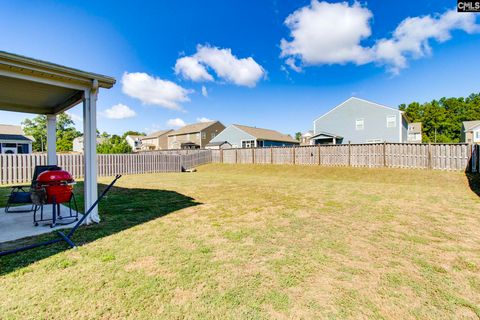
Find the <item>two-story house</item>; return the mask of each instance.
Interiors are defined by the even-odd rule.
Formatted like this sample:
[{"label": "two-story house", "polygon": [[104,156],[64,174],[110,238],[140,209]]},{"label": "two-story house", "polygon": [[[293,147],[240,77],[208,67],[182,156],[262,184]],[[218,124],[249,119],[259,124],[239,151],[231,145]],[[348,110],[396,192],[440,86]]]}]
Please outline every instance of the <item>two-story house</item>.
[{"label": "two-story house", "polygon": [[314,134],[311,138],[314,144],[365,143],[392,142],[407,142],[408,122],[403,111],[365,100],[354,97],[351,97],[345,101],[318,118],[314,120]]},{"label": "two-story house", "polygon": [[170,129],[167,130],[163,130],[154,132],[148,135],[141,138],[141,145],[140,147],[142,151],[163,150],[168,149],[168,134],[172,133],[174,131]]},{"label": "two-story house", "polygon": [[181,128],[168,134],[168,149],[196,149],[205,148],[206,145],[221,132],[226,128],[221,122],[217,121],[211,121],[209,122],[202,122],[188,125]]},{"label": "two-story house", "polygon": [[471,143],[480,143],[480,120],[477,120],[473,121],[466,121],[462,122],[461,140],[462,142]]}]

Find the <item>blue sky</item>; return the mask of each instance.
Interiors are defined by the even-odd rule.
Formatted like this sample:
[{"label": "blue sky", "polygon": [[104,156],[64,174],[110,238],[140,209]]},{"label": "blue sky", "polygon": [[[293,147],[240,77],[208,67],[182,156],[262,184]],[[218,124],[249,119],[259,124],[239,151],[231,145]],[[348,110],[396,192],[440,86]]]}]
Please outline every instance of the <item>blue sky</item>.
[{"label": "blue sky", "polygon": [[[163,129],[182,122],[191,123],[204,118],[219,120],[226,125],[236,123],[274,129],[290,134],[311,129],[313,120],[352,95],[394,107],[412,101],[422,102],[445,96],[463,96],[479,91],[480,64],[476,63],[480,46],[479,20],[476,16],[453,12],[456,1],[341,2],[295,1],[97,1],[7,1],[0,2],[0,49],[115,77],[118,81],[114,89],[101,91],[98,102],[98,130],[119,134],[127,130],[149,131]],[[0,112],[1,122],[17,124],[30,115]],[[81,107],[77,106],[69,113],[81,117]],[[191,63],[180,68],[179,60]],[[399,26],[408,17],[413,18]]]}]

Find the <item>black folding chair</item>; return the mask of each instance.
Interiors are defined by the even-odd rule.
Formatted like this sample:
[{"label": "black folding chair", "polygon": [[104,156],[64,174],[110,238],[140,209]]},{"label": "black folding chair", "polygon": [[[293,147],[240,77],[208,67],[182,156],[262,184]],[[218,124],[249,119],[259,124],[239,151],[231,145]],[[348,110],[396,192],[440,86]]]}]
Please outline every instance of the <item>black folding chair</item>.
[{"label": "black folding chair", "polygon": [[[11,194],[9,195],[5,209],[5,213],[18,213],[36,211],[36,205],[32,202],[31,195],[31,191],[34,186],[39,175],[44,172],[50,170],[61,170],[61,168],[56,165],[43,165],[41,166],[36,166],[33,173],[33,177],[30,186],[12,186]],[[12,205],[19,205],[31,204],[31,209],[13,210]]]}]

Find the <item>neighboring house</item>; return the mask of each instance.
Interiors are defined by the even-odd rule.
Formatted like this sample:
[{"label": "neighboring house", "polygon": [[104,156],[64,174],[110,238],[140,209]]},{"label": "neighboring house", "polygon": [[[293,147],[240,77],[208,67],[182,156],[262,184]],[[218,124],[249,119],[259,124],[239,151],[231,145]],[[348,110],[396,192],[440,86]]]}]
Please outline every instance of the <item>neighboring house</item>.
[{"label": "neighboring house", "polygon": [[[84,140],[83,136],[78,137],[73,139],[73,143],[72,150],[75,152],[83,153],[84,149]],[[103,137],[97,137],[96,140],[96,144],[98,145],[102,143],[107,139]]]},{"label": "neighboring house", "polygon": [[351,97],[314,121],[314,135],[311,139],[317,144],[365,143],[392,142],[407,142],[408,122],[403,111],[358,98]]},{"label": "neighboring house", "polygon": [[181,128],[169,134],[168,135],[168,149],[196,149],[205,148],[207,144],[221,132],[226,127],[218,121],[211,121],[209,122],[202,122],[188,125]]},{"label": "neighboring house", "polygon": [[140,150],[142,141],[141,139],[145,136],[137,135],[127,135],[125,138],[126,142],[129,144],[132,149],[133,152],[136,152]]},{"label": "neighboring house", "polygon": [[212,142],[212,141],[206,145],[205,148],[206,149],[228,149],[232,148],[232,146],[228,141],[224,141]]},{"label": "neighboring house", "polygon": [[295,146],[301,143],[289,135],[283,134],[277,131],[235,124],[229,126],[211,141],[211,143],[226,141],[230,143],[233,148],[242,148],[265,147],[272,147]]},{"label": "neighboring house", "polygon": [[300,144],[302,146],[312,145],[313,144],[313,140],[311,139],[314,135],[313,129],[308,131],[302,134]]},{"label": "neighboring house", "polygon": [[422,123],[420,122],[415,122],[413,123],[409,123],[408,126],[408,131],[407,142],[412,143],[422,143]]},{"label": "neighboring house", "polygon": [[21,126],[13,125],[8,125],[0,124],[0,152],[3,154],[28,154],[32,152],[32,142],[34,141],[33,137],[25,136]]},{"label": "neighboring house", "polygon": [[480,143],[480,120],[477,120],[473,121],[466,121],[462,122],[461,140],[462,142],[471,143]]},{"label": "neighboring house", "polygon": [[168,130],[156,131],[146,136],[141,138],[141,150],[163,150],[168,149],[168,134],[174,131],[170,129]]}]

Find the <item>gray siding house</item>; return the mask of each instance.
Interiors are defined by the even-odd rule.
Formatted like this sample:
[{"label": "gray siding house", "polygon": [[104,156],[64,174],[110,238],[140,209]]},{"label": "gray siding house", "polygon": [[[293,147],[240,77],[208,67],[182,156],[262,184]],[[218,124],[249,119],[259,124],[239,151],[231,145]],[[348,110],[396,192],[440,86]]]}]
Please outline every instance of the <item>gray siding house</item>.
[{"label": "gray siding house", "polygon": [[277,147],[294,146],[299,145],[299,141],[296,140],[289,135],[281,133],[277,131],[235,124],[233,124],[226,128],[213,139],[210,142],[212,145],[219,142],[228,142],[232,148],[243,148],[266,147]]},{"label": "gray siding house", "polygon": [[408,122],[404,115],[403,111],[354,97],[353,96],[315,120],[314,121],[314,134],[311,140],[311,144],[333,144],[350,143],[404,142],[407,142],[408,126]]}]

